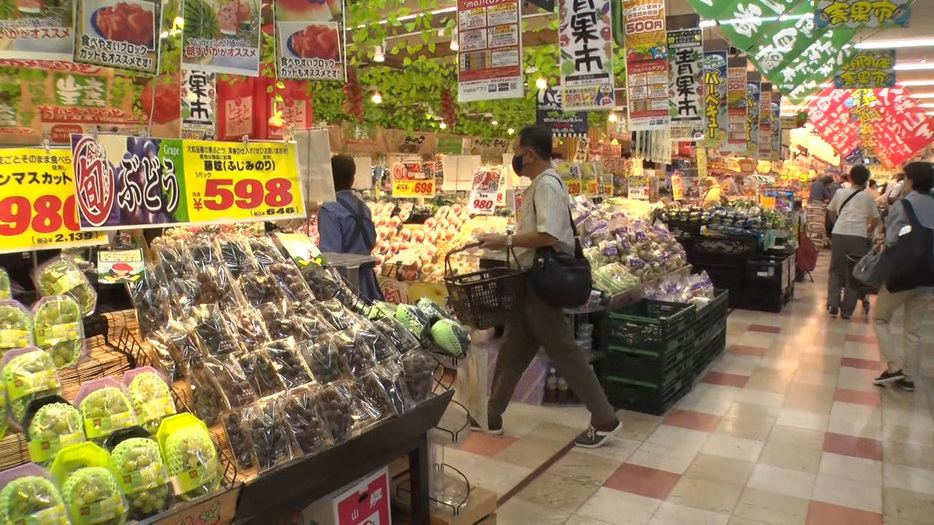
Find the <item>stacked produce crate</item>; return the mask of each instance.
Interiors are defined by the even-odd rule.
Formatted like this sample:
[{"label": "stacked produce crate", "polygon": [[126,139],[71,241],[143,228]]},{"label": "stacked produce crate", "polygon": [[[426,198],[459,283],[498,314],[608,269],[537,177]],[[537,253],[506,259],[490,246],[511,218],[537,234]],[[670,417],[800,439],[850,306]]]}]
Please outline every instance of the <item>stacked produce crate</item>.
[{"label": "stacked produce crate", "polygon": [[699,376],[716,356],[720,354],[725,349],[726,341],[726,332],[729,298],[729,290],[717,290],[715,298],[702,308],[697,311],[695,322],[695,348],[692,367],[695,376]]}]

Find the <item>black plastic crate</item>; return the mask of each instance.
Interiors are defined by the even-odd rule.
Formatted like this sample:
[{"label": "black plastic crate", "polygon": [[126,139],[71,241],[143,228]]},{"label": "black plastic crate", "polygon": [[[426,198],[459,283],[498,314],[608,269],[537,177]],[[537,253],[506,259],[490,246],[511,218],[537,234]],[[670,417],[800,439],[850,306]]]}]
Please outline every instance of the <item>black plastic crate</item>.
[{"label": "black plastic crate", "polygon": [[699,349],[726,330],[727,323],[726,316],[714,321],[706,326],[696,331],[694,341],[694,348]]},{"label": "black plastic crate", "polygon": [[714,337],[703,346],[698,348],[692,362],[693,376],[698,377],[714,359],[725,350],[726,342],[726,332],[725,329]]},{"label": "black plastic crate", "polygon": [[610,347],[605,354],[602,371],[603,375],[655,384],[660,388],[664,388],[691,370],[691,363],[695,350],[693,344],[693,340],[689,340],[675,351],[669,353],[663,357],[653,352],[641,350],[615,347]]},{"label": "black plastic crate", "polygon": [[609,375],[604,380],[603,386],[609,400],[614,407],[655,415],[661,415],[691,390],[693,383],[693,377],[689,374],[681,377],[662,390],[650,383],[632,380]]},{"label": "black plastic crate", "polygon": [[721,318],[725,318],[728,313],[728,309],[730,294],[728,289],[716,289],[714,298],[704,307],[696,310],[695,333],[700,328],[704,328],[715,322]]},{"label": "black plastic crate", "polygon": [[695,309],[693,305],[641,299],[642,300],[609,313],[604,326],[606,344],[646,350],[664,350],[678,346],[673,340],[680,337],[686,337],[685,332],[691,331],[695,318]]},{"label": "black plastic crate", "polygon": [[649,348],[633,347],[628,345],[632,338],[627,337],[619,337],[611,327],[604,337],[600,337],[603,344],[600,348],[608,354],[613,351],[620,352],[640,353],[652,356],[668,364],[673,364],[673,356],[683,347],[692,345],[695,338],[695,334],[692,327],[673,334],[666,334],[665,340]]}]

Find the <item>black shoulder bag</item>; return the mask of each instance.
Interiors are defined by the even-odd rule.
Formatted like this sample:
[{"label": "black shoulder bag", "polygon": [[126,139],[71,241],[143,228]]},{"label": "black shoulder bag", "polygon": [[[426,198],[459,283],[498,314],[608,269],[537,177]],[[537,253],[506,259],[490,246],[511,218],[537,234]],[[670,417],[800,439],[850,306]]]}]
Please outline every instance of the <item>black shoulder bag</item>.
[{"label": "black shoulder bag", "polygon": [[911,229],[906,234],[900,235],[894,247],[887,248],[885,252],[889,259],[889,272],[885,282],[886,288],[893,293],[917,288],[934,286],[934,230],[927,228],[920,224],[911,204],[906,198],[900,201],[909,220]]},{"label": "black shoulder bag", "polygon": [[[569,221],[574,234],[575,249],[573,256],[551,247],[537,248],[530,276],[530,283],[532,288],[539,297],[547,303],[557,308],[578,308],[589,300],[592,287],[592,279],[590,263],[584,256],[579,239],[578,232],[569,208],[568,211]],[[537,214],[533,195],[533,211]],[[560,179],[554,177],[563,186]]]}]

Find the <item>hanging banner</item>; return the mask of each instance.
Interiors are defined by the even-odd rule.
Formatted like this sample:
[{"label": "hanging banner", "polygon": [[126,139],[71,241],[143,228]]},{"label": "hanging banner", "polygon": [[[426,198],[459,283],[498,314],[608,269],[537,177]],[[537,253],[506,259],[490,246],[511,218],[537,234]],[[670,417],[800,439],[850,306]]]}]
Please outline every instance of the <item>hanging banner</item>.
[{"label": "hanging banner", "polygon": [[834,76],[834,86],[838,89],[877,88],[895,86],[895,50],[861,50],[841,67]]},{"label": "hanging banner", "polygon": [[727,51],[713,51],[704,53],[703,89],[704,95],[704,124],[706,144],[709,147],[718,148],[726,143],[728,127],[728,114]]},{"label": "hanging banner", "polygon": [[851,44],[855,33],[852,29],[839,29],[837,30],[828,30],[801,53],[793,57],[791,61],[781,66],[781,75],[774,78],[781,78],[778,84],[782,93],[786,94],[793,104],[800,104],[809,95],[820,90],[820,85],[826,81],[856,53]]},{"label": "hanging banner", "polygon": [[74,134],[72,140],[74,180],[81,230],[111,230],[128,228],[157,228],[169,225],[230,223],[304,218],[306,214],[299,179],[295,143],[235,143],[146,138],[118,135],[93,136]]},{"label": "hanging banner", "polygon": [[[254,77],[259,76],[261,23],[260,8],[260,0],[241,0],[234,2],[219,0],[185,0],[183,12],[182,67],[218,73],[226,73]],[[318,5],[328,9],[324,3]]]},{"label": "hanging banner", "polygon": [[757,70],[766,77],[777,79],[781,77],[783,66],[790,62],[814,42],[823,31],[816,28],[813,22],[813,2],[803,2],[787,11],[776,20],[769,23],[766,30],[757,32],[755,46],[749,52],[749,58],[755,65]]},{"label": "hanging banner", "polygon": [[43,249],[55,249],[107,244],[107,236],[98,232],[80,231],[75,201],[74,180],[70,150],[33,148],[0,149],[0,253],[9,253]]},{"label": "hanging banner", "polygon": [[153,74],[157,72],[159,61],[159,30],[162,20],[161,1],[149,0],[75,0],[76,41],[74,55],[74,62],[103,66],[118,69]]},{"label": "hanging banner", "polygon": [[[427,171],[421,162],[405,162],[403,163],[394,163],[391,168],[392,188],[392,197],[397,198],[412,198],[423,197],[434,198],[436,181],[432,165]],[[424,163],[433,165],[435,163]]]},{"label": "hanging banner", "polygon": [[701,138],[704,134],[701,88],[703,61],[702,29],[691,29],[678,31],[669,31],[667,35],[669,68],[669,97],[670,121],[672,141],[680,142],[691,141]]},{"label": "hanging banner", "polygon": [[524,72],[522,58],[522,36],[519,5],[518,0],[457,0],[458,38],[458,102],[514,98],[524,97]]},{"label": "hanging banner", "polygon": [[326,2],[275,2],[275,13],[277,46],[276,47],[278,74],[278,79],[346,81],[344,24],[343,2],[339,0]]},{"label": "hanging banner", "polygon": [[854,28],[904,27],[908,25],[911,13],[912,0],[884,0],[880,1],[862,0],[816,0],[815,22],[818,28],[828,27],[833,28],[843,27]]},{"label": "hanging banner", "polygon": [[859,143],[858,123],[850,119],[850,110],[852,90],[836,90],[832,88],[828,88],[823,91],[807,106],[808,120],[813,125],[815,132],[829,144],[841,151],[844,156],[858,147]]},{"label": "hanging banner", "polygon": [[561,88],[549,87],[538,91],[536,109],[537,125],[551,129],[553,136],[561,137],[588,136],[588,117],[586,111],[563,111]]},{"label": "hanging banner", "polygon": [[71,61],[74,55],[74,6],[72,0],[49,1],[35,0],[29,1],[3,0],[0,4],[0,58],[9,59],[37,59]]},{"label": "hanging banner", "polygon": [[747,98],[746,67],[728,67],[728,136],[727,145],[722,149],[726,151],[735,152],[745,151],[747,142]]},{"label": "hanging banner", "polygon": [[[745,150],[746,156],[753,157],[756,155],[759,141],[760,101],[761,95],[759,79],[754,81],[747,81],[746,116],[746,148]],[[758,73],[754,75],[758,78]]]},{"label": "hanging banner", "polygon": [[934,141],[934,121],[903,86],[897,86],[893,88],[873,90],[882,110],[882,118],[873,122],[877,145],[886,155],[892,165],[902,164],[927,147]]},{"label": "hanging banner", "polygon": [[761,90],[759,106],[758,150],[756,153],[756,157],[763,160],[770,160],[772,149],[772,114],[771,101],[772,97],[771,84],[763,82],[761,85]]},{"label": "hanging banner", "polygon": [[611,110],[615,105],[615,80],[613,67],[611,5],[610,0],[564,0],[559,3],[559,31],[562,101],[565,110]]},{"label": "hanging banner", "polygon": [[665,28],[665,12],[664,3],[659,0],[623,0],[623,6],[627,71],[628,96],[630,113],[630,131],[638,131],[668,129],[670,122],[667,34]]},{"label": "hanging banner", "polygon": [[781,112],[781,96],[777,94],[777,97],[773,95],[771,103],[771,112],[772,116],[771,127],[771,160],[774,162],[781,160],[782,135]]},{"label": "hanging banner", "polygon": [[215,140],[216,106],[216,87],[215,74],[197,70],[183,70],[181,77],[181,125],[182,139]]}]

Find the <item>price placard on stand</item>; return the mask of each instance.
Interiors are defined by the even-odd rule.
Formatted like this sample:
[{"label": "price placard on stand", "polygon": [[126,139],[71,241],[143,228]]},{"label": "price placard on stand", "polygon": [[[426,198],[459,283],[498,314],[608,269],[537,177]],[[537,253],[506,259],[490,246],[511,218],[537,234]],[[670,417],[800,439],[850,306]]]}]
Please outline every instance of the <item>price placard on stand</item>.
[{"label": "price placard on stand", "polygon": [[394,163],[392,167],[392,197],[410,198],[425,197],[430,198],[435,196],[434,162],[430,168],[430,177],[426,172],[421,162],[407,162],[403,163]]},{"label": "price placard on stand", "polygon": [[582,190],[582,169],[580,164],[572,162],[562,161],[557,164],[556,170],[558,174],[564,181],[568,189],[569,196],[580,195]]},{"label": "price placard on stand", "polygon": [[505,187],[502,167],[483,167],[475,171],[469,202],[469,212],[478,215],[492,215],[496,207],[505,205]]},{"label": "price placard on stand", "polygon": [[80,230],[77,215],[71,152],[67,150],[34,148],[0,150],[0,253],[106,244],[108,238],[105,234]]},{"label": "price placard on stand", "polygon": [[89,136],[72,134],[74,178],[80,225],[83,230],[109,230],[129,227],[146,228],[186,224],[209,224],[304,218],[306,214],[298,170],[295,143],[237,143],[171,139],[142,138],[118,135]]}]

